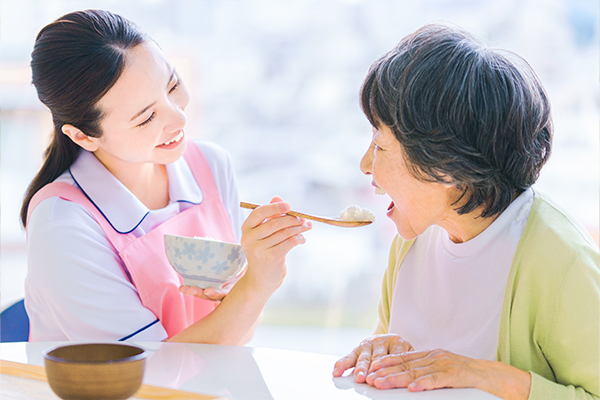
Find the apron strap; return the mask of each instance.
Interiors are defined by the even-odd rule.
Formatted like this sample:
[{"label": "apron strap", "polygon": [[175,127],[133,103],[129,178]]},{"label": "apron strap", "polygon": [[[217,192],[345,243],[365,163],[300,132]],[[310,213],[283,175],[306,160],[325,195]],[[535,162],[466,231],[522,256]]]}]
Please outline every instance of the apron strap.
[{"label": "apron strap", "polygon": [[[87,196],[82,190],[75,186],[62,182],[53,182],[46,185],[33,196],[28,207],[27,222],[28,224],[31,213],[40,202],[51,197],[59,197],[65,200],[75,202],[83,206],[89,212],[102,228],[115,248],[120,251],[133,242],[137,238],[131,233],[124,234],[117,232],[100,210]],[[190,140],[184,154],[184,158],[191,170],[197,183],[201,186],[203,197],[209,198],[220,197],[219,192],[206,159],[197,144]]]},{"label": "apron strap", "polygon": [[188,141],[187,147],[184,153],[184,158],[191,170],[197,183],[199,184],[202,191],[203,197],[220,197],[220,195],[212,174],[210,167],[203,153],[197,144],[192,141]]},{"label": "apron strap", "polygon": [[28,207],[27,222],[28,223],[31,213],[40,202],[48,198],[57,197],[80,204],[87,210],[101,227],[104,232],[109,236],[109,240],[115,248],[119,251],[135,240],[135,236],[131,233],[125,234],[121,234],[115,231],[115,230],[102,213],[88,197],[77,187],[64,182],[53,182],[46,185],[33,196]]}]

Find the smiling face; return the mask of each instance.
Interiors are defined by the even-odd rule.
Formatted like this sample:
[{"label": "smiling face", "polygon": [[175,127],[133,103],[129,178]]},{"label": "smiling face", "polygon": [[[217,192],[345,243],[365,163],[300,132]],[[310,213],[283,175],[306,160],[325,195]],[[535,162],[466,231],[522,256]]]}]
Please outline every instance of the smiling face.
[{"label": "smiling face", "polygon": [[452,185],[446,185],[435,182],[427,182],[417,179],[408,168],[401,145],[389,127],[383,125],[378,129],[373,129],[373,139],[370,146],[361,161],[361,171],[367,175],[373,175],[373,185],[384,190],[392,199],[387,215],[396,224],[397,230],[401,237],[407,240],[414,238],[422,233],[431,225],[445,226],[450,218],[457,214],[452,208],[452,204],[457,198],[458,190]]},{"label": "smiling face", "polygon": [[104,115],[100,126],[103,133],[100,138],[91,138],[94,144],[92,150],[98,159],[114,174],[136,165],[147,164],[167,164],[175,161],[184,153],[186,141],[183,130],[186,120],[184,110],[189,101],[189,95],[178,74],[155,43],[150,41],[138,45],[127,53],[125,69],[115,84],[101,99],[97,105]]}]

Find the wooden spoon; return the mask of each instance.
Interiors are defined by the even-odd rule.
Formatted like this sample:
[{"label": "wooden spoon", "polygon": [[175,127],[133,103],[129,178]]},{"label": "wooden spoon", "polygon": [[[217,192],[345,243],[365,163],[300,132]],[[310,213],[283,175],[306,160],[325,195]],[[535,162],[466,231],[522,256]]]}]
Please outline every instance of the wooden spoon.
[{"label": "wooden spoon", "polygon": [[[315,216],[294,211],[290,211],[286,214],[307,219],[323,223],[341,227],[356,227],[368,225],[374,221],[368,220],[346,221],[339,218],[330,218]],[[251,209],[256,209],[260,205],[251,203],[241,202],[240,204],[242,208]]]}]

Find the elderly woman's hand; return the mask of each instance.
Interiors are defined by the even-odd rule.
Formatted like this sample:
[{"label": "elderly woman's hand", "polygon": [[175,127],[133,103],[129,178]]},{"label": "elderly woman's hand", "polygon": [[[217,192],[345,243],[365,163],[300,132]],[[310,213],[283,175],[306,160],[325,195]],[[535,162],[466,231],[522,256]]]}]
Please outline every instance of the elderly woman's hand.
[{"label": "elderly woman's hand", "polygon": [[335,363],[333,374],[336,377],[342,376],[345,371],[354,367],[354,375],[357,383],[365,383],[366,376],[373,371],[372,367],[372,363],[390,354],[404,353],[413,350],[412,345],[399,336],[390,334],[384,335],[376,335],[364,340],[350,353]]},{"label": "elderly woman's hand", "polygon": [[458,355],[444,350],[434,350],[419,352],[403,352],[382,357],[374,361],[371,365],[371,370],[366,379],[367,383],[379,389],[402,388],[407,388],[411,391],[419,391],[450,387],[459,388],[471,387],[480,389],[507,400],[524,400],[528,399],[531,382],[531,377],[529,373],[500,362],[476,359]]}]

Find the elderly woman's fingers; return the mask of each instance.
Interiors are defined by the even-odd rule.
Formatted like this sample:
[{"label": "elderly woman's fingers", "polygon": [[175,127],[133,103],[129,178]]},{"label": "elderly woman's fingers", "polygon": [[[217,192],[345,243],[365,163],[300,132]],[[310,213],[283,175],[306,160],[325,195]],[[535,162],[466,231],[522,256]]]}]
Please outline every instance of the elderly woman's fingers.
[{"label": "elderly woman's fingers", "polygon": [[353,367],[354,367],[354,374],[356,382],[364,384],[370,364],[372,351],[372,340],[364,340],[361,344],[354,349],[346,356],[339,360],[335,364],[333,373],[334,377],[342,376],[345,371]]},{"label": "elderly woman's fingers", "polygon": [[355,381],[358,383],[365,383],[368,372],[370,368],[371,363],[373,354],[373,350],[374,340],[368,339],[364,340],[358,348],[358,356],[355,367],[354,371]]},{"label": "elderly woman's fingers", "polygon": [[386,334],[384,335],[376,335],[369,339],[372,341],[372,348],[371,363],[367,372],[368,373],[373,372],[373,363],[391,354],[398,353],[403,353],[412,350],[412,346],[400,336],[393,334]]},{"label": "elderly woman's fingers", "polygon": [[426,386],[431,389],[445,387],[468,387],[467,383],[459,379],[467,376],[469,372],[466,368],[465,360],[459,360],[456,355],[445,351],[436,350],[429,352],[419,352],[407,353],[385,357],[379,360],[372,373],[367,378],[367,383],[380,389],[401,388],[410,387],[414,389]]},{"label": "elderly woman's fingers", "polygon": [[422,360],[428,356],[433,352],[429,351],[421,352],[410,351],[406,351],[388,355],[380,358],[374,361],[372,365],[372,370],[375,371],[392,366],[403,365],[411,362],[415,360]]},{"label": "elderly woman's fingers", "polygon": [[337,361],[334,365],[334,369],[333,373],[334,377],[338,377],[342,376],[345,371],[349,369],[354,367],[358,358],[360,346],[352,350],[349,354],[342,358]]},{"label": "elderly woman's fingers", "polygon": [[414,349],[412,345],[401,337],[396,335],[393,335],[396,337],[388,341],[388,354],[399,354],[414,351]]},{"label": "elderly woman's fingers", "polygon": [[366,382],[373,386],[376,379],[384,378],[397,375],[404,379],[408,379],[407,383],[403,386],[399,387],[404,387],[417,378],[414,372],[429,366],[435,361],[432,359],[427,357],[428,352],[420,352],[418,353],[406,353],[387,356],[373,362],[372,364],[371,371],[366,378]]},{"label": "elderly woman's fingers", "polygon": [[427,376],[429,372],[427,368],[420,368],[393,374],[391,374],[373,379],[369,378],[367,383],[379,389],[406,388],[410,386],[415,380],[423,378]]},{"label": "elderly woman's fingers", "polygon": [[426,374],[412,381],[407,387],[411,391],[419,391],[430,390],[447,387],[464,387],[450,374],[446,372],[435,372],[433,373]]},{"label": "elderly woman's fingers", "polygon": [[378,360],[384,358],[392,352],[402,353],[413,349],[412,345],[399,336],[394,334],[384,334],[372,336],[366,339],[348,355],[337,362],[334,367],[334,376],[341,376],[345,370],[354,367],[355,382],[364,383],[368,374],[373,371],[372,364]]},{"label": "elderly woman's fingers", "polygon": [[[486,389],[480,386],[482,382],[490,381],[496,374],[491,372],[489,362],[462,356],[443,350],[434,350],[426,352],[412,352],[384,357],[377,362],[372,373],[368,375],[366,382],[379,389],[402,388],[408,388],[412,391],[428,390],[446,387],[477,387]],[[494,366],[503,364],[495,362]]]}]

